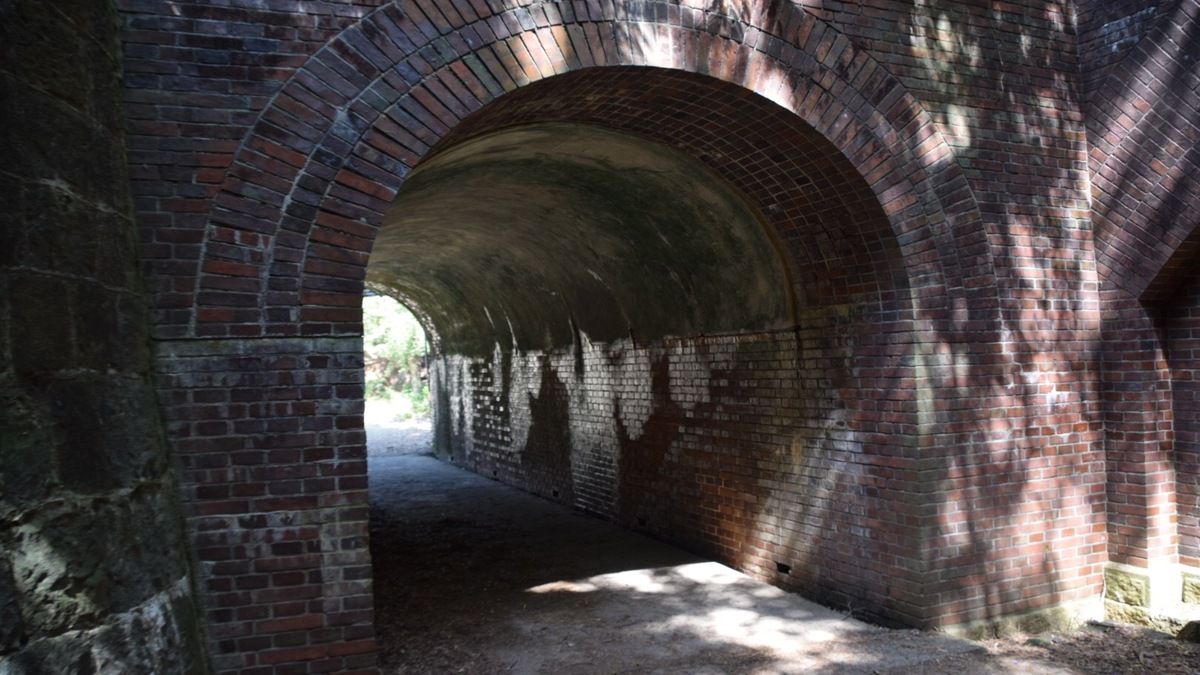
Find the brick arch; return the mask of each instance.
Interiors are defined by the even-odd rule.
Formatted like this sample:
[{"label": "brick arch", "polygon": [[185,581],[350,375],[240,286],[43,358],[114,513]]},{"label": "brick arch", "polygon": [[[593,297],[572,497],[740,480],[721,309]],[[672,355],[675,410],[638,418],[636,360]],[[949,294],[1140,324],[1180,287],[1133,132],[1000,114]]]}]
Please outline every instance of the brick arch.
[{"label": "brick arch", "polygon": [[[241,657],[243,632],[247,644],[287,631],[337,625],[363,653],[373,649],[365,513],[366,460],[361,416],[359,306],[369,255],[378,224],[410,170],[471,114],[520,87],[576,71],[613,67],[650,67],[687,72],[746,89],[777,103],[834,145],[865,181],[891,226],[913,314],[876,302],[880,312],[904,316],[904,331],[934,331],[934,340],[1000,342],[999,301],[989,243],[972,190],[931,119],[897,79],[839,32],[789,3],[771,14],[733,16],[662,2],[629,3],[608,14],[574,15],[574,2],[512,7],[493,15],[423,13],[456,11],[447,3],[406,1],[381,7],[335,37],[307,61],[274,96],[240,146],[210,210],[191,307],[172,315],[162,334],[181,339],[159,346],[170,371],[169,394],[182,407],[212,393],[191,388],[235,388],[222,419],[204,419],[191,437],[176,440],[185,465],[184,494],[205,570],[201,583],[222,605],[210,608],[210,632],[221,664],[234,664]],[[231,606],[263,612],[279,595],[233,594],[230,587],[268,545],[274,558],[261,564],[315,571],[305,592],[321,599],[323,616],[266,621],[246,629]],[[961,431],[979,423],[970,413],[909,400],[882,402],[881,413],[902,444],[910,444],[938,415]],[[969,398],[947,375],[907,380],[917,368],[889,354],[866,364],[882,391],[912,382],[950,398]],[[301,512],[294,541],[274,542],[274,511]],[[889,545],[909,556],[927,543],[908,535],[933,521],[925,515]],[[324,644],[269,654],[273,662],[322,658],[331,648]],[[299,495],[245,495],[247,476],[262,493],[278,476]],[[924,572],[912,568],[907,601],[916,606]],[[924,336],[911,344],[931,360],[942,357]],[[924,620],[939,610],[919,607],[906,615]],[[882,562],[863,574],[881,576]],[[909,496],[928,488],[913,483]],[[906,460],[887,456],[882,465]],[[885,599],[886,587],[870,590]]]},{"label": "brick arch", "polygon": [[[1200,199],[1200,152],[1196,144],[1200,119],[1200,103],[1193,91],[1200,79],[1200,71],[1193,65],[1200,57],[1200,2],[1183,0],[1110,72],[1089,104],[1088,115],[1096,256],[1100,276],[1132,297],[1157,302],[1171,293],[1200,254]],[[1180,48],[1192,58],[1178,58]]]},{"label": "brick arch", "polygon": [[[439,140],[485,103],[532,82],[579,69],[612,66],[653,66],[702,74],[741,86],[785,107],[836,145],[866,180],[890,221],[902,251],[904,271],[931,318],[966,317],[943,311],[951,303],[971,309],[961,296],[967,291],[995,294],[990,252],[975,199],[950,150],[926,113],[896,78],[830,26],[789,4],[773,15],[730,16],[659,1],[633,4],[617,16],[574,14],[571,4],[549,3],[482,16],[453,10],[385,5],[336,37],[310,59],[278,93],[247,136],[213,204],[188,332],[196,337],[234,337],[349,334],[357,330],[357,300],[375,228],[409,171]],[[989,253],[959,260],[959,250],[983,250]],[[997,317],[972,317],[996,327]]]},{"label": "brick arch", "polygon": [[1106,315],[1103,333],[1105,400],[1119,403],[1105,405],[1105,451],[1108,467],[1108,553],[1111,561],[1144,567],[1181,562],[1196,564],[1200,543],[1200,528],[1189,514],[1200,504],[1200,477],[1195,470],[1197,453],[1195,430],[1200,426],[1194,404],[1195,361],[1192,340],[1196,300],[1196,266],[1200,259],[1200,151],[1200,101],[1194,93],[1200,78],[1200,2],[1183,0],[1157,15],[1156,23],[1106,75],[1085,109],[1090,153],[1089,164],[1096,263],[1103,284]]}]

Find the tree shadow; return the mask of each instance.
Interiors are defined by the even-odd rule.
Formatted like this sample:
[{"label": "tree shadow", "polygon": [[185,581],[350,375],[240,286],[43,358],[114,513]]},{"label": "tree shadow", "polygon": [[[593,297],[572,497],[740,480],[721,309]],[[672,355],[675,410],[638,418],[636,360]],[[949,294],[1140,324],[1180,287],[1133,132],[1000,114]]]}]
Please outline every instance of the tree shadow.
[{"label": "tree shadow", "polygon": [[685,552],[429,458],[412,456],[391,458],[374,468],[372,478],[372,551],[375,559],[392,561],[375,569],[377,624],[385,672],[418,673],[453,672],[479,673],[512,672],[596,673],[681,672],[714,673],[771,672],[862,673],[889,667],[900,671],[939,656],[972,651],[978,646],[938,636],[882,631]]}]

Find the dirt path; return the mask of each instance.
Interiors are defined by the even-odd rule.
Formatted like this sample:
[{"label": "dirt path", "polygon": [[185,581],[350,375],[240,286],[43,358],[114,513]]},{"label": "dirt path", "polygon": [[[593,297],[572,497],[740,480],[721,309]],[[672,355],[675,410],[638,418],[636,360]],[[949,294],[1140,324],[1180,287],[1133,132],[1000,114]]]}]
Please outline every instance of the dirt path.
[{"label": "dirt path", "polygon": [[893,631],[870,626],[752,580],[732,570],[437,461],[429,455],[428,424],[394,424],[368,411],[376,613],[384,673],[513,673],[567,675],[602,673],[919,673],[926,675],[1025,673],[1200,673],[1200,648],[1117,628],[1081,632],[1028,645],[1024,640],[1006,640],[982,645],[914,631]]}]

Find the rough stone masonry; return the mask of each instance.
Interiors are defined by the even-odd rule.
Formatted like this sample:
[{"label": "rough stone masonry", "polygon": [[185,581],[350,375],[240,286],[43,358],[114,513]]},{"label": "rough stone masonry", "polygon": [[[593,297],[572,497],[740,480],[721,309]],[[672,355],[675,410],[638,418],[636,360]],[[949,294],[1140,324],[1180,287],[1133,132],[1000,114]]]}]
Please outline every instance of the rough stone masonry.
[{"label": "rough stone masonry", "polygon": [[127,671],[373,672],[375,655],[362,405],[361,296],[367,282],[410,304],[435,339],[436,451],[445,459],[720,560],[784,588],[891,623],[969,633],[1109,613],[1168,623],[1172,605],[1191,599],[1200,573],[1200,297],[1197,170],[1200,109],[1196,1],[1012,0],[1008,2],[781,0],[287,0],[2,2],[0,250],[0,672],[98,671],[120,659]]},{"label": "rough stone masonry", "polygon": [[120,44],[116,9],[98,2],[54,3],[0,3],[0,152],[5,158],[0,181],[0,673],[188,673],[208,670],[178,492],[156,399],[144,290],[139,273],[122,104]]}]

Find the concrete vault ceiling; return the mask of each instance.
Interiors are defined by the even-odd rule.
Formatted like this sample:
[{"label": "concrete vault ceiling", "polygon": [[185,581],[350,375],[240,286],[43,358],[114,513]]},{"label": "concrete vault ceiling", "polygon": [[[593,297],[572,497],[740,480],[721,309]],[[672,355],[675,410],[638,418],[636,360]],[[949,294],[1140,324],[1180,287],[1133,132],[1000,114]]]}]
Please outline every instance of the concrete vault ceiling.
[{"label": "concrete vault ceiling", "polygon": [[767,330],[790,325],[789,283],[780,256],[758,216],[735,191],[698,162],[665,145],[588,125],[552,123],[510,128],[466,140],[427,159],[408,178],[383,223],[371,257],[367,281],[396,290],[430,318],[447,351],[488,354],[495,348],[541,349],[570,345],[584,335],[592,342]]}]

